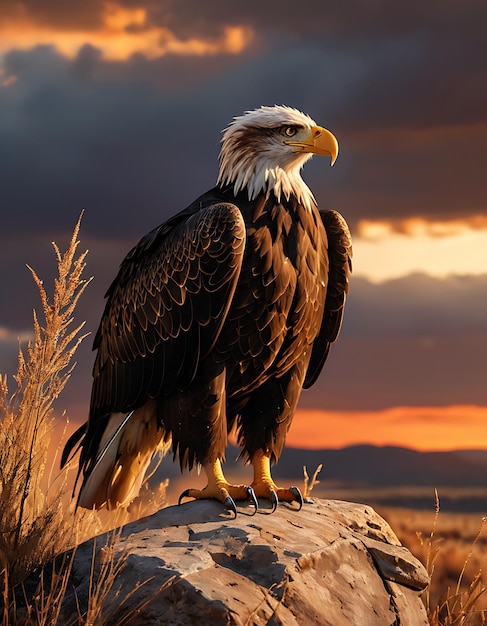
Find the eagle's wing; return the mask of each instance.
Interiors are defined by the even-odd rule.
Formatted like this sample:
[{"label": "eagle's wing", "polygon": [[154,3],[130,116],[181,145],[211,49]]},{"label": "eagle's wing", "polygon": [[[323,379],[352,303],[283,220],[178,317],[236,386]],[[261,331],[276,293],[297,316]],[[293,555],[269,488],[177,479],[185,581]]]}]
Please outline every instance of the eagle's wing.
[{"label": "eagle's wing", "polygon": [[107,294],[108,300],[94,343],[94,349],[98,350],[95,363],[90,413],[90,421],[113,412],[126,412],[161,394],[168,394],[176,388],[184,389],[191,383],[200,361],[211,349],[217,338],[229,308],[240,272],[245,244],[245,226],[241,213],[234,204],[218,203],[199,210],[188,217],[185,212],[148,234],[127,256]]},{"label": "eagle's wing", "polygon": [[319,334],[313,344],[312,352],[303,387],[308,388],[313,385],[320,373],[328,355],[331,345],[337,338],[341,327],[350,274],[352,269],[352,241],[348,226],[344,219],[337,211],[319,211],[326,231],[328,242],[329,270],[327,291],[323,318]]}]

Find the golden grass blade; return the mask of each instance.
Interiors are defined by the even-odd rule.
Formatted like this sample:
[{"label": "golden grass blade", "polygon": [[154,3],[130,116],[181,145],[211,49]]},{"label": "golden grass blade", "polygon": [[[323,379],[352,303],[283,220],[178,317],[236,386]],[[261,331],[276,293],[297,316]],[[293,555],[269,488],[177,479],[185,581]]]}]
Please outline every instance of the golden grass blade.
[{"label": "golden grass blade", "polygon": [[48,446],[53,426],[53,404],[62,391],[73,370],[72,358],[84,337],[80,334],[84,323],[73,326],[75,306],[90,281],[82,278],[85,262],[86,252],[75,259],[80,225],[80,215],[67,250],[63,255],[55,244],[54,248],[58,264],[58,275],[54,282],[53,294],[51,298],[42,281],[33,269],[28,267],[38,290],[44,323],[40,321],[37,311],[33,311],[33,338],[24,350],[19,346],[17,369],[14,378],[17,387],[9,399],[6,375],[0,378],[0,550],[5,556],[11,585],[21,581],[28,571],[40,565],[54,555],[55,548],[61,552],[64,546],[51,540],[57,533],[63,538],[66,523],[60,504],[62,490],[49,501],[41,483],[45,470]]}]

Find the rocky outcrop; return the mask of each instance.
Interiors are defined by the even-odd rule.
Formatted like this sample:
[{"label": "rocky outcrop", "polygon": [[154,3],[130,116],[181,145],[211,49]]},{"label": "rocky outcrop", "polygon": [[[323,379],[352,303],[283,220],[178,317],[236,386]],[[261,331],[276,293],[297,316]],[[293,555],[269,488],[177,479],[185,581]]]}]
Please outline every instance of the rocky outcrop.
[{"label": "rocky outcrop", "polygon": [[[235,520],[217,502],[201,501],[161,509],[157,514],[127,525],[115,545],[116,559],[123,552],[125,563],[105,601],[100,624],[108,625],[122,622],[135,625],[262,625],[266,624],[338,626],[427,626],[426,614],[419,595],[429,582],[425,569],[398,540],[388,525],[370,506],[339,501],[314,500],[298,512],[283,504],[271,515],[264,511],[250,517],[251,508],[241,507]],[[76,602],[83,612],[88,598],[93,545],[91,540],[78,548],[72,571],[73,589],[67,595],[64,611],[67,617],[77,612]],[[106,561],[106,537],[98,537],[96,543],[98,568]]]}]

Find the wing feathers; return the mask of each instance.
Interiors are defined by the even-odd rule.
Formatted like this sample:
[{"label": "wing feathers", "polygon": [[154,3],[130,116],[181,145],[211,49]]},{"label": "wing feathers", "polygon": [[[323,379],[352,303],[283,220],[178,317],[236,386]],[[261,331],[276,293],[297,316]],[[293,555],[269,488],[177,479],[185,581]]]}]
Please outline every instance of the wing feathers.
[{"label": "wing feathers", "polygon": [[307,389],[313,385],[320,373],[328,355],[331,345],[337,338],[341,327],[346,297],[348,293],[348,285],[352,267],[352,244],[350,232],[344,219],[337,211],[319,211],[328,237],[328,246],[329,266],[327,291],[324,314],[319,334],[314,342],[310,361],[303,386]]},{"label": "wing feathers", "polygon": [[98,349],[94,370],[91,412],[94,416],[136,408],[138,402],[156,389],[166,394],[176,387],[183,388],[193,379],[199,359],[210,351],[216,340],[231,302],[240,271],[245,243],[245,225],[240,212],[235,205],[218,202],[192,214],[182,213],[180,223],[173,219],[168,227],[161,227],[146,237],[128,255],[108,293],[108,302],[93,346]]}]

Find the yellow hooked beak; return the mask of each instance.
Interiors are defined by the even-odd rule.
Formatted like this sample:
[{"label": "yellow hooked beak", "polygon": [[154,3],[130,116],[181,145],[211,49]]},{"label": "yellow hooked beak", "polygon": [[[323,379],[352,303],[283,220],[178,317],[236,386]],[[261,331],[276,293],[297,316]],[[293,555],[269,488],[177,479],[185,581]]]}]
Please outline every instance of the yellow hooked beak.
[{"label": "yellow hooked beak", "polygon": [[316,125],[312,127],[308,130],[307,135],[303,140],[293,141],[286,141],[286,145],[294,146],[300,149],[301,152],[310,153],[331,157],[331,165],[333,165],[337,158],[339,149],[337,140],[331,132],[324,128]]}]

